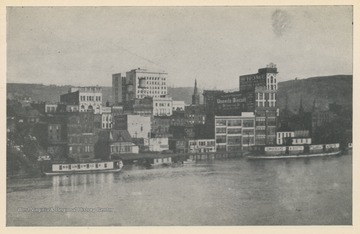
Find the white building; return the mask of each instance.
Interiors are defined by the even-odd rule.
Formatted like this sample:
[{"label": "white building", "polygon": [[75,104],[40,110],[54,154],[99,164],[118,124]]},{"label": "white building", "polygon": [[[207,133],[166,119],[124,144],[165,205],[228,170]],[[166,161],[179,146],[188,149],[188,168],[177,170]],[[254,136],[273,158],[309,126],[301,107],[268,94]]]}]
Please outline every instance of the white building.
[{"label": "white building", "polygon": [[242,112],[240,116],[215,116],[215,133],[216,147],[216,151],[240,151],[247,147],[255,145],[255,117],[254,113],[250,112]]},{"label": "white building", "polygon": [[173,111],[184,111],[185,109],[185,102],[183,101],[173,101],[172,106]]},{"label": "white building", "polygon": [[112,108],[110,107],[102,107],[102,112],[101,116],[102,120],[101,126],[102,124],[102,129],[112,129],[113,123]]},{"label": "white building", "polygon": [[151,97],[155,98],[162,97],[167,95],[167,73],[161,72],[150,71],[143,69],[137,68],[139,69],[134,69],[126,73],[126,77],[125,81],[126,83],[126,101],[132,100],[136,98],[141,99],[145,97]]},{"label": "white building", "polygon": [[215,139],[198,139],[196,140],[189,140],[189,153],[193,153],[210,152],[216,152]]},{"label": "white building", "polygon": [[169,150],[169,143],[168,138],[150,138],[148,142],[149,144],[149,150],[155,152],[160,152],[165,150]]},{"label": "white building", "polygon": [[[293,131],[280,131],[282,132],[277,132],[276,137],[276,139],[277,145],[281,145],[285,144],[285,139],[293,138],[295,136],[295,132]],[[290,140],[289,143],[291,142]]]},{"label": "white building", "polygon": [[69,105],[76,105],[79,107],[79,111],[82,112],[90,111],[94,111],[94,114],[101,114],[102,102],[102,88],[97,86],[93,87],[74,87],[70,88],[69,92],[60,96],[60,102]]},{"label": "white building", "polygon": [[127,129],[129,133],[132,138],[143,138],[145,139],[150,138],[151,128],[151,118],[150,116],[130,115],[124,115],[125,119],[126,131]]},{"label": "white building", "polygon": [[154,97],[153,100],[153,115],[156,116],[170,116],[172,115],[173,107],[173,102],[171,97]]}]

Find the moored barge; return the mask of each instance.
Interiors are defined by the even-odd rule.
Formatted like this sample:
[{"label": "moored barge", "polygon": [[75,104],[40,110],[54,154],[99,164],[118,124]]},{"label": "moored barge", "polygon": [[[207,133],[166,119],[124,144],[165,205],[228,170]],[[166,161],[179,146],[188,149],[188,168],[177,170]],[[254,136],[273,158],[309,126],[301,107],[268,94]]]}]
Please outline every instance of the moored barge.
[{"label": "moored barge", "polygon": [[52,163],[50,171],[45,171],[44,174],[49,176],[56,175],[72,174],[89,173],[101,173],[118,172],[122,170],[123,164],[121,160],[118,160],[114,161],[95,162],[79,163]]}]

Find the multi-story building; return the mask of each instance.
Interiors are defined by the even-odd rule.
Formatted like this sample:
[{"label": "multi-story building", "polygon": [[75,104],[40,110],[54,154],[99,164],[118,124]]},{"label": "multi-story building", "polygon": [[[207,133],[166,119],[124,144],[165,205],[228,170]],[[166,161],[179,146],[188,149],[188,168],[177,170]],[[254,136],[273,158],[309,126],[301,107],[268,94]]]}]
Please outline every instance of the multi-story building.
[{"label": "multi-story building", "polygon": [[276,93],[278,88],[277,81],[277,77],[278,72],[275,64],[271,63],[265,68],[260,68],[256,74],[244,75],[239,78],[239,85],[240,92],[245,93],[253,93],[255,97],[254,98],[254,105],[256,121],[256,145],[276,145],[276,135],[277,117],[279,113],[278,109],[276,107]]},{"label": "multi-story building", "polygon": [[171,97],[153,97],[153,115],[156,116],[171,116],[172,114],[173,108],[172,106],[173,102]]},{"label": "multi-story building", "polygon": [[66,113],[55,113],[57,114],[48,115],[45,120],[47,124],[47,139],[46,148],[48,153],[53,161],[60,161],[65,159],[67,155],[68,150],[67,143],[68,143],[67,138],[67,123],[66,125],[67,118]]},{"label": "multi-story building", "polygon": [[278,113],[277,108],[273,107],[262,107],[264,108],[258,107],[260,108],[256,108],[255,112],[256,126],[256,145],[275,145],[276,143],[276,130],[277,124],[276,120]]},{"label": "multi-story building", "polygon": [[153,101],[151,97],[146,97],[142,99],[136,99],[130,102],[132,106],[131,112],[136,115],[148,116],[152,116],[154,111],[153,108]]},{"label": "multi-story building", "polygon": [[255,118],[254,113],[250,112],[244,112],[239,116],[215,116],[215,133],[216,147],[216,151],[240,151],[249,147],[255,145]]},{"label": "multi-story building", "polygon": [[239,115],[243,112],[253,112],[255,107],[255,103],[254,92],[241,92],[237,91],[235,92],[231,92],[218,94],[214,100],[215,102],[215,115],[231,116],[235,116]]},{"label": "multi-story building", "polygon": [[97,141],[97,135],[94,134],[94,112],[78,112],[76,113],[67,113],[67,130],[68,152],[68,156],[74,160],[74,161],[79,162],[89,160],[95,158],[94,150],[94,146]]},{"label": "multi-story building", "polygon": [[113,103],[114,105],[118,105],[122,103],[124,101],[126,93],[126,85],[125,87],[126,81],[126,77],[122,77],[121,74],[122,73],[112,74],[112,93]]},{"label": "multi-story building", "polygon": [[114,129],[117,130],[127,130],[132,138],[142,138],[146,139],[150,138],[151,130],[151,118],[150,116],[130,115],[117,115],[119,116],[114,116]]},{"label": "multi-story building", "polygon": [[112,129],[113,122],[112,111],[111,113],[112,109],[111,107],[102,107],[101,122],[101,128],[104,129]]},{"label": "multi-story building", "polygon": [[[127,102],[136,99],[141,99],[147,97],[162,97],[167,95],[167,73],[162,72],[150,71],[143,69],[137,68],[139,69],[134,69],[126,73],[126,77],[123,79],[120,74],[113,74],[113,88],[114,96],[116,89],[122,91],[121,95],[118,90],[117,100],[120,101],[120,95],[123,102]],[[121,89],[119,88],[121,84]]]},{"label": "multi-story building", "polygon": [[186,106],[185,109],[185,121],[186,125],[192,125],[190,126],[201,124],[205,124],[206,117],[205,110],[203,105],[200,105],[196,106],[192,105],[190,106]]},{"label": "multi-story building", "polygon": [[210,152],[216,152],[216,150],[215,139],[198,139],[196,140],[189,140],[188,145],[189,146],[188,151],[189,153],[193,153]]},{"label": "multi-story building", "polygon": [[256,87],[265,87],[266,90],[277,90],[278,88],[276,77],[277,73],[278,75],[277,69],[275,64],[271,63],[266,66],[266,68],[262,68],[258,69],[258,73],[255,74],[243,75],[239,77],[239,89],[241,92],[254,91]]},{"label": "multi-story building", "polygon": [[102,102],[102,88],[97,86],[95,87],[74,87],[70,88],[69,92],[60,96],[60,102],[64,104],[74,106],[78,106],[78,110],[81,112],[92,111],[96,114],[101,114]]},{"label": "multi-story building", "polygon": [[171,135],[169,130],[170,128],[170,124],[171,120],[170,117],[164,116],[154,116],[151,120],[151,137],[154,138],[169,137],[173,136]]}]

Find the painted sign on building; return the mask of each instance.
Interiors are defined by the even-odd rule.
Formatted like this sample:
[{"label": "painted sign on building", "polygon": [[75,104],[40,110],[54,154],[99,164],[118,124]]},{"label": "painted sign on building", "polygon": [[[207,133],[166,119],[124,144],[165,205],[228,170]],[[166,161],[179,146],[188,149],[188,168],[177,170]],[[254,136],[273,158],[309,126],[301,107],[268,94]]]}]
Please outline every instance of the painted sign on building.
[{"label": "painted sign on building", "polygon": [[226,93],[219,95],[216,99],[216,111],[218,114],[225,115],[240,115],[241,112],[250,112],[254,110],[254,93],[248,92],[249,93],[237,92],[233,92],[231,93]]}]

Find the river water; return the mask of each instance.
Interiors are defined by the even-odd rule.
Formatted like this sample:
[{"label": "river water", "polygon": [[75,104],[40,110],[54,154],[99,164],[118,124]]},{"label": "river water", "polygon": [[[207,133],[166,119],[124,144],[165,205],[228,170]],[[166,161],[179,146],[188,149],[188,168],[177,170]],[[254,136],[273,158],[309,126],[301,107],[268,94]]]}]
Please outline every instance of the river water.
[{"label": "river water", "polygon": [[195,164],[172,168],[136,169],[125,168],[119,173],[105,173],[47,177],[31,179],[7,180],[7,226],[153,226],[226,225],[352,225],[352,154],[335,157],[305,159],[263,160],[229,159],[209,161],[200,161]]}]

